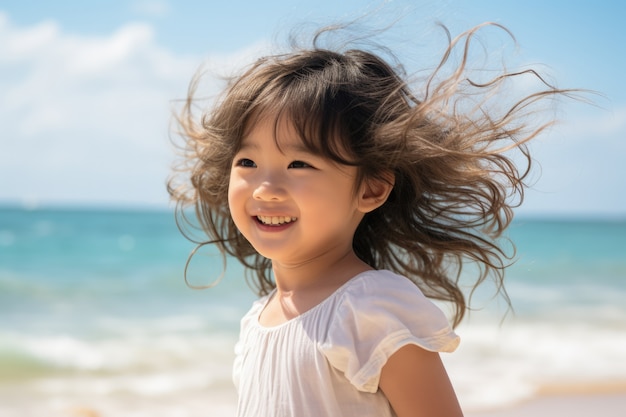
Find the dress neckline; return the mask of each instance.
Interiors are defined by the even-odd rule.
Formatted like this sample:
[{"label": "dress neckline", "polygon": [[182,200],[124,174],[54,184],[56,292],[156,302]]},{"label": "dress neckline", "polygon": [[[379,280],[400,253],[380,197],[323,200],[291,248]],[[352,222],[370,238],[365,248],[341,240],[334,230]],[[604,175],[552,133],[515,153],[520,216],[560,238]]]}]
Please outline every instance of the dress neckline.
[{"label": "dress neckline", "polygon": [[293,323],[298,322],[310,314],[322,308],[327,303],[339,296],[348,287],[354,282],[360,278],[373,272],[381,272],[378,270],[366,270],[355,275],[348,280],[338,288],[335,290],[327,297],[314,306],[302,313],[294,317],[274,326],[265,326],[260,323],[260,316],[270,301],[276,295],[276,289],[275,289],[263,299],[260,300],[261,304],[259,310],[255,316],[254,322],[256,327],[261,330],[268,332],[276,331]]}]

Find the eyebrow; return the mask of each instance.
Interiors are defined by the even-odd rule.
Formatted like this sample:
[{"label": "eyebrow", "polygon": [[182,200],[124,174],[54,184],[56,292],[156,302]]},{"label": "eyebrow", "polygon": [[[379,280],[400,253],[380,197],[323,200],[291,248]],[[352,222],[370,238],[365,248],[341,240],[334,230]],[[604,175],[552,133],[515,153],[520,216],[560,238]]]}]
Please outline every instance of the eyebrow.
[{"label": "eyebrow", "polygon": [[[302,143],[298,141],[297,143],[278,144],[280,150],[312,154],[314,153]],[[258,150],[262,147],[258,144],[249,141],[244,139],[241,144],[240,150],[244,150],[249,149]]]}]

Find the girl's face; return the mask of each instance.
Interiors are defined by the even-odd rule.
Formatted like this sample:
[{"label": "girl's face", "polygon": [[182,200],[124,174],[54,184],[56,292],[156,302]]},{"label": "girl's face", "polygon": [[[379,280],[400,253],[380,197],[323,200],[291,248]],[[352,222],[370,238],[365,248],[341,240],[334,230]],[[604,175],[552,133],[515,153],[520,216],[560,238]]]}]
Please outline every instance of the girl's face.
[{"label": "girl's face", "polygon": [[[232,218],[239,230],[261,255],[283,264],[296,265],[314,260],[333,251],[344,252],[351,249],[354,232],[363,215],[359,208],[355,190],[356,168],[337,164],[320,156],[315,155],[306,149],[290,123],[280,123],[276,130],[273,117],[258,121],[243,139],[241,149],[234,157],[231,170],[228,201]],[[278,137],[278,147],[274,136]]]}]

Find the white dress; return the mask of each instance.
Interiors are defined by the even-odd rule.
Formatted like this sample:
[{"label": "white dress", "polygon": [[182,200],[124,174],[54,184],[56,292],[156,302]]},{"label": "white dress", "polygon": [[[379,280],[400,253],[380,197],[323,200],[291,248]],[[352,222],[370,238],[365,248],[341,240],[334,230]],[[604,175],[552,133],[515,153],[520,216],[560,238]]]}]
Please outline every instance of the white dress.
[{"label": "white dress", "polygon": [[338,417],[342,416],[383,417],[395,415],[384,395],[378,389],[378,385],[381,369],[392,354],[405,345],[414,344],[430,351],[449,352],[455,350],[459,343],[459,337],[454,333],[442,311],[423,295],[416,285],[406,278],[388,271],[366,271],[354,277],[321,303],[301,315],[275,327],[262,327],[257,320],[271,294],[256,301],[241,321],[240,339],[235,348],[236,356],[233,372],[234,381],[239,394],[238,417]]}]

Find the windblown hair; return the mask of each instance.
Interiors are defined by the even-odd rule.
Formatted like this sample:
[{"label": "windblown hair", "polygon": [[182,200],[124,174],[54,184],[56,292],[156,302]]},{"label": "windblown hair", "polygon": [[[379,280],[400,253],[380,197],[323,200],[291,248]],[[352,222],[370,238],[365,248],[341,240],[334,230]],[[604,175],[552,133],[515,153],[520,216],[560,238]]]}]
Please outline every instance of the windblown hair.
[{"label": "windblown hair", "polygon": [[[393,173],[394,185],[388,200],[379,208],[365,215],[354,235],[353,247],[358,257],[375,269],[390,269],[408,277],[430,298],[452,303],[455,308],[454,325],[461,321],[470,304],[461,286],[461,269],[468,261],[479,266],[472,288],[493,276],[497,288],[509,302],[503,286],[504,270],[514,255],[503,249],[501,235],[512,220],[513,208],[521,203],[531,162],[526,144],[552,122],[533,122],[537,103],[567,93],[551,86],[532,69],[511,73],[504,70],[482,82],[473,81],[467,74],[468,56],[473,37],[482,26],[478,26],[453,39],[448,35],[449,44],[438,66],[419,87],[411,85],[403,69],[393,67],[373,53],[362,49],[329,50],[318,46],[320,33],[315,37],[311,48],[298,48],[289,53],[263,57],[231,80],[220,99],[197,120],[194,110],[198,77],[192,82],[186,104],[177,118],[185,142],[183,160],[178,173],[170,178],[168,190],[177,204],[179,220],[185,221],[184,210],[194,206],[197,220],[209,239],[200,244],[215,243],[223,254],[235,257],[257,276],[252,281],[260,295],[266,294],[275,286],[271,274],[271,261],[258,254],[238,230],[230,216],[227,196],[232,159],[239,149],[244,135],[259,119],[268,116],[287,121],[293,125],[309,151],[340,163],[357,167],[357,186],[371,179],[387,181]],[[539,81],[541,87],[502,108],[494,101],[511,80],[529,76]],[[458,49],[461,53],[452,73],[442,75]],[[516,149],[524,161],[520,169],[507,153]]]}]

